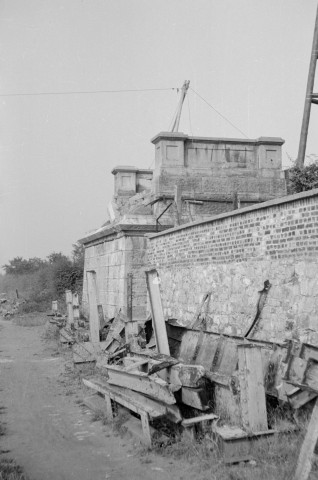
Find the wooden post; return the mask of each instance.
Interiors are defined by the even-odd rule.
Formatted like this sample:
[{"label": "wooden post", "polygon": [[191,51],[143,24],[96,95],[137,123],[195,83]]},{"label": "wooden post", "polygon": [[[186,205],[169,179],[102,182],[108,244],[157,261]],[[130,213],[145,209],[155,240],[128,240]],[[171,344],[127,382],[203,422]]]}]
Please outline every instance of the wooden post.
[{"label": "wooden post", "polygon": [[95,344],[100,342],[99,329],[100,331],[98,308],[97,294],[96,271],[86,271],[87,281],[88,296],[89,306],[89,319],[90,337],[90,341]]},{"label": "wooden post", "polygon": [[138,333],[138,322],[133,321],[133,314],[132,310],[133,302],[133,295],[132,291],[133,285],[133,274],[128,272],[127,277],[127,322],[125,328],[125,335],[126,343],[129,343],[135,350],[137,347],[136,342],[134,341]]},{"label": "wooden post", "polygon": [[148,413],[140,411],[140,415],[141,419],[142,427],[143,434],[145,438],[145,443],[149,446],[151,446],[152,442],[151,434],[150,429],[149,421],[149,417]]},{"label": "wooden post", "polygon": [[78,321],[80,317],[79,306],[79,297],[77,292],[75,292],[72,297],[73,311],[73,315],[75,327],[78,328]]},{"label": "wooden post", "polygon": [[52,311],[54,315],[56,315],[58,311],[58,302],[56,301],[52,301]]},{"label": "wooden post", "polygon": [[105,393],[104,395],[106,406],[106,416],[108,420],[112,421],[113,419],[113,413],[111,400],[110,395]]},{"label": "wooden post", "polygon": [[159,287],[160,279],[156,270],[152,270],[147,272],[146,271],[147,284],[149,295],[152,314],[152,321],[155,334],[157,348],[159,353],[170,355],[170,351],[168,342],[168,338],[166,328],[161,299],[160,289]]},{"label": "wooden post", "polygon": [[66,326],[70,328],[72,328],[74,325],[73,307],[73,303],[72,294],[71,290],[66,290],[65,293],[66,298],[67,314],[67,319]]},{"label": "wooden post", "polygon": [[174,190],[174,199],[176,206],[176,224],[179,225],[181,224],[182,212],[182,190],[180,185],[175,185]]},{"label": "wooden post", "polygon": [[268,427],[266,405],[266,401],[263,374],[261,347],[248,344],[240,344],[238,348],[240,391],[241,401],[241,410],[243,427],[248,431],[254,432],[267,431]]},{"label": "wooden post", "polygon": [[307,140],[309,123],[311,110],[311,103],[316,103],[316,98],[317,97],[313,98],[313,91],[315,79],[315,75],[318,52],[318,6],[317,11],[313,40],[310,63],[308,76],[307,83],[306,94],[303,117],[301,131],[298,155],[296,162],[296,166],[300,168],[304,167],[304,163],[306,148]]},{"label": "wooden post", "polygon": [[307,430],[306,436],[302,445],[299,457],[295,474],[293,478],[295,480],[307,480],[309,477],[311,471],[313,454],[318,440],[318,399],[317,399],[314,406],[309,424]]}]

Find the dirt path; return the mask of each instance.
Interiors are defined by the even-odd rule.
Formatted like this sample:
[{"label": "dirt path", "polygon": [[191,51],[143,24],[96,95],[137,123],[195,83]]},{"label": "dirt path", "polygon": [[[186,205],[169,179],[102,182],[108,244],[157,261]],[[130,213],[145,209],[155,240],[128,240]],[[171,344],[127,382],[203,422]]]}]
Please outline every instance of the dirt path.
[{"label": "dirt path", "polygon": [[88,410],[80,406],[81,391],[69,392],[60,380],[65,368],[64,358],[58,355],[55,342],[44,340],[43,336],[46,326],[25,327],[16,325],[13,321],[0,320],[0,407],[5,407],[5,412],[0,419],[6,422],[8,433],[1,442],[1,450],[10,450],[9,455],[21,465],[31,480],[100,480],[143,479],[160,480],[164,479],[185,480],[193,478],[186,465],[176,461],[154,455],[143,459],[133,446],[133,440],[125,437],[114,436],[110,427],[91,421],[91,415]]}]

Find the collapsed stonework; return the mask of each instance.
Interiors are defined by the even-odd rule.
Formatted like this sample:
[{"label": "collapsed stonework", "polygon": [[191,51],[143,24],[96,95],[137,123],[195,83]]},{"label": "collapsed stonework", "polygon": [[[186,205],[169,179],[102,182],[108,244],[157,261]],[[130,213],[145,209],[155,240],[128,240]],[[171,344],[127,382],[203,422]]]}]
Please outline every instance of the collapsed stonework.
[{"label": "collapsed stonework", "polygon": [[232,211],[234,207],[233,200],[242,208],[286,195],[286,184],[281,162],[281,147],[284,142],[281,138],[235,139],[190,137],[182,133],[163,132],[151,139],[155,147],[155,170],[137,168],[129,166],[118,166],[112,170],[115,181],[114,196],[108,207],[108,219],[102,227],[84,237],[80,241],[85,247],[85,264],[83,298],[83,310],[87,313],[88,299],[87,295],[86,272],[93,270],[96,274],[99,302],[102,306],[106,317],[113,318],[119,309],[125,314],[127,313],[127,275],[133,273],[132,294],[132,316],[135,321],[142,322],[146,320],[148,313],[145,271],[149,266],[147,255],[148,247],[147,234],[165,230],[176,225],[184,225],[194,221],[203,221],[217,214]]}]

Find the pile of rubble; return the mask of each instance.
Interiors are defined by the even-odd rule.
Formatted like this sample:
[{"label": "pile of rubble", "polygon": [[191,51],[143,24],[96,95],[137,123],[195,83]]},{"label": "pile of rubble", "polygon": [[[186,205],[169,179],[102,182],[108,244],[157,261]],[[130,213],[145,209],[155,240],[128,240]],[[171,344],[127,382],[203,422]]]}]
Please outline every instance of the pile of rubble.
[{"label": "pile of rubble", "polygon": [[1,293],[0,296],[0,316],[4,318],[9,318],[15,315],[19,312],[19,308],[24,302],[25,304],[25,300],[15,299],[8,298],[7,294],[5,293]]}]

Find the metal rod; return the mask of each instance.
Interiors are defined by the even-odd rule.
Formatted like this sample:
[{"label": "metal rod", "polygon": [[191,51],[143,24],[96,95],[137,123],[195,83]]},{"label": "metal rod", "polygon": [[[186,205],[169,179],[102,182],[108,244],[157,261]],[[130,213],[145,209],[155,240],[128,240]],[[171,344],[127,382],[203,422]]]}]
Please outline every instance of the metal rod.
[{"label": "metal rod", "polygon": [[156,219],[156,231],[158,231],[158,228],[159,220],[164,213],[168,210],[173,203],[172,201],[161,213]]},{"label": "metal rod", "polygon": [[306,96],[301,131],[298,155],[296,162],[296,166],[300,168],[304,165],[309,123],[311,110],[312,97],[314,85],[316,65],[317,61],[318,45],[318,6],[317,8],[316,20],[314,32],[309,71],[307,83]]}]

